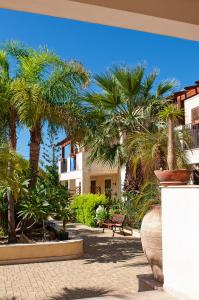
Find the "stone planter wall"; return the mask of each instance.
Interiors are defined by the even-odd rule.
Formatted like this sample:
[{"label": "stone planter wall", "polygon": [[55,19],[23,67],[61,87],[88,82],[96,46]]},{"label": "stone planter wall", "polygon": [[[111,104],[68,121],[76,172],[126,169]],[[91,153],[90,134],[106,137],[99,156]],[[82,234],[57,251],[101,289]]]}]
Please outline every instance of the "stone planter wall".
[{"label": "stone planter wall", "polygon": [[5,264],[22,263],[35,262],[50,261],[63,260],[77,258],[83,256],[83,239],[74,240],[55,242],[47,242],[31,244],[22,244],[0,245],[0,265]]}]

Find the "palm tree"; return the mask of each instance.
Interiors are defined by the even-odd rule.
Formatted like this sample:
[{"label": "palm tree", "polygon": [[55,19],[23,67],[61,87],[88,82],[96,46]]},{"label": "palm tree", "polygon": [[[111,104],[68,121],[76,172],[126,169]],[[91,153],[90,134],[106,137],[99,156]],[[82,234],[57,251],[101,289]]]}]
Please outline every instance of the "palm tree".
[{"label": "palm tree", "polygon": [[153,125],[153,130],[146,130],[142,132],[137,131],[129,135],[123,146],[127,152],[131,153],[132,157],[132,161],[136,171],[137,164],[141,162],[143,172],[145,180],[151,180],[154,176],[154,170],[167,169],[172,170],[177,167],[178,168],[182,168],[187,167],[187,158],[184,149],[188,149],[192,148],[193,141],[189,131],[185,129],[174,130],[174,125],[176,125],[179,119],[183,115],[183,111],[178,109],[174,104],[166,103],[164,109],[154,116],[153,121],[156,125],[155,128]]},{"label": "palm tree", "polygon": [[69,132],[78,122],[75,108],[75,100],[79,94],[79,90],[88,83],[89,76],[81,64],[74,62],[64,63],[58,56],[46,49],[41,49],[38,51],[32,51],[29,56],[20,56],[18,60],[19,66],[19,77],[11,84],[11,88],[13,95],[13,102],[16,107],[20,121],[28,127],[30,132],[30,170],[32,175],[31,182],[31,186],[35,186],[40,153],[40,146],[42,139],[42,130],[45,123],[63,127]]},{"label": "palm tree", "polygon": [[21,42],[15,41],[10,41],[3,44],[2,50],[0,50],[0,70],[1,68],[0,75],[0,100],[2,104],[1,107],[1,116],[4,121],[4,127],[8,128],[8,140],[9,146],[11,151],[16,151],[17,141],[17,136],[16,131],[18,119],[16,108],[13,103],[12,99],[11,84],[19,75],[19,71],[18,68],[12,77],[11,74],[9,56],[13,58],[19,59],[21,57],[27,57],[30,53],[30,49],[25,47]]},{"label": "palm tree", "polygon": [[[141,165],[137,164],[139,168],[136,172],[132,172],[131,166],[132,164],[132,153],[126,151],[123,145],[130,135],[136,132],[141,132],[152,129],[154,125],[152,117],[159,111],[163,104],[163,100],[167,94],[172,92],[176,82],[174,81],[165,81],[158,84],[156,88],[154,86],[158,74],[155,70],[147,76],[143,64],[134,68],[124,67],[114,68],[104,74],[95,76],[95,81],[100,92],[92,92],[87,94],[85,99],[93,108],[95,114],[97,116],[96,109],[100,117],[98,122],[88,124],[89,129],[86,139],[85,139],[91,150],[90,162],[96,160],[100,160],[111,165],[116,164],[122,165],[126,163],[126,190],[134,192],[140,185],[142,181],[142,177]],[[135,186],[134,186],[136,174],[140,176]]]},{"label": "palm tree", "polygon": [[4,50],[0,50],[0,66],[1,70],[0,75],[0,94],[1,106],[3,110],[1,110],[1,120],[4,120],[4,125],[7,125],[8,129],[8,137],[9,141],[10,149],[15,150],[16,150],[16,122],[17,120],[16,111],[12,105],[11,104],[11,99],[10,86],[12,79],[10,76],[9,68],[9,64],[7,56],[7,54]]}]

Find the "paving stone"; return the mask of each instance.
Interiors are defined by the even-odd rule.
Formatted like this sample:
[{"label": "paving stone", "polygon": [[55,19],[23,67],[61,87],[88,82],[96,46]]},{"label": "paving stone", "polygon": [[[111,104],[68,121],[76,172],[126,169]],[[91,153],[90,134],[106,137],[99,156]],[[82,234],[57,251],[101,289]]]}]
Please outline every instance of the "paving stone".
[{"label": "paving stone", "polygon": [[104,234],[99,230],[89,230],[86,226],[74,225],[69,228],[70,235],[81,235],[84,239],[84,257],[80,259],[54,262],[0,266],[0,300],[6,300],[9,295],[8,300],[35,299],[40,300],[60,300],[64,299],[68,300],[95,297],[130,295],[138,290],[138,283],[135,275],[151,273],[150,268],[142,251],[140,240],[139,238],[132,238],[132,236],[125,236],[117,234],[112,238],[112,231],[106,230]]}]

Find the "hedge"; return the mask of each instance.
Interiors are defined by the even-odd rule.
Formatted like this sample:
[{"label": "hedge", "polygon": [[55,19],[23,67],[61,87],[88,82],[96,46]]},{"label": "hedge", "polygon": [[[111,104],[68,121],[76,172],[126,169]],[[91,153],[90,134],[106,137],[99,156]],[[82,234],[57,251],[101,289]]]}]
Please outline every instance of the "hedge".
[{"label": "hedge", "polygon": [[75,195],[71,203],[71,208],[73,209],[75,216],[76,220],[81,223],[90,226],[96,226],[96,210],[99,205],[101,205],[105,206],[108,204],[108,200],[104,194],[99,195],[97,194],[85,194],[83,195]]}]

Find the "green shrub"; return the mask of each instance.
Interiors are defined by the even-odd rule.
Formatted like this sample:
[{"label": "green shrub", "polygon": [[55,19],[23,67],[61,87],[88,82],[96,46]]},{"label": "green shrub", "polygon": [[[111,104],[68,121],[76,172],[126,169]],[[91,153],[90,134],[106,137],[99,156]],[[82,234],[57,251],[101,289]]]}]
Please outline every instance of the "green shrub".
[{"label": "green shrub", "polygon": [[7,230],[3,227],[0,226],[0,237],[5,237],[7,234]]},{"label": "green shrub", "polygon": [[95,194],[86,194],[82,195],[75,195],[71,203],[71,207],[74,211],[76,219],[79,222],[85,224],[89,226],[96,226],[96,209],[101,205],[105,206],[108,205],[108,200],[104,194],[99,195]]}]

